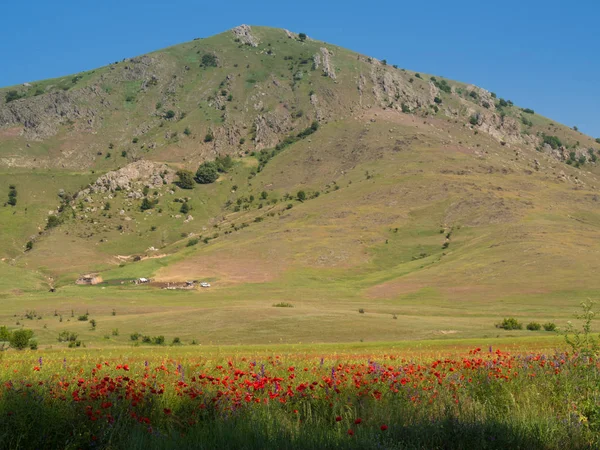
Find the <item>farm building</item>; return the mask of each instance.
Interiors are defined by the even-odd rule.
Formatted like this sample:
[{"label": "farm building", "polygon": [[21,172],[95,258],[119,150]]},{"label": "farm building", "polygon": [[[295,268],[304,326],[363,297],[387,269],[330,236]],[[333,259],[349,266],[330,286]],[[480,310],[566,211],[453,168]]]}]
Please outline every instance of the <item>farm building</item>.
[{"label": "farm building", "polygon": [[96,274],[88,274],[82,276],[76,280],[76,284],[81,285],[95,285],[102,282],[103,281],[102,277]]}]

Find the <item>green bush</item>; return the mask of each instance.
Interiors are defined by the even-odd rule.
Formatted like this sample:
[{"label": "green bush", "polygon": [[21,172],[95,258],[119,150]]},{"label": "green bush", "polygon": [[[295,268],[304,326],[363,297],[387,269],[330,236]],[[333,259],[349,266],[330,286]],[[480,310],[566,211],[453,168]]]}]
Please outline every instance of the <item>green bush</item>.
[{"label": "green bush", "polygon": [[176,183],[176,185],[183,189],[193,189],[195,184],[194,179],[194,175],[191,171],[185,170],[180,170],[175,173],[180,178]]},{"label": "green bush", "polygon": [[552,149],[557,149],[563,145],[560,139],[556,136],[552,136],[543,134],[543,142],[544,144],[548,144]]},{"label": "green bush", "polygon": [[304,33],[299,33],[298,37],[300,41],[304,42],[307,38],[307,35]]},{"label": "green bush", "polygon": [[480,116],[479,115],[478,113],[474,114],[469,118],[469,123],[474,126],[478,125]]},{"label": "green bush", "polygon": [[189,212],[190,208],[187,202],[185,203],[183,203],[180,209],[180,212],[183,214],[187,214]]},{"label": "green bush", "polygon": [[20,329],[14,331],[10,333],[9,340],[8,340],[11,347],[17,350],[22,350],[29,346],[29,342],[33,335],[33,331],[26,329]]},{"label": "green bush", "polygon": [[194,246],[198,244],[199,240],[198,238],[194,238],[192,239],[191,239],[187,242],[186,247],[189,247]]},{"label": "green bush", "polygon": [[60,331],[58,338],[58,342],[72,342],[76,341],[78,336],[77,334],[73,332],[69,332],[65,330],[61,332]]},{"label": "green bush", "polygon": [[544,331],[556,331],[556,326],[554,323],[550,322],[543,324]]},{"label": "green bush", "polygon": [[439,104],[443,103],[442,102],[442,99],[441,98],[436,96],[434,99],[434,103]]},{"label": "green bush", "polygon": [[8,103],[17,100],[21,99],[25,95],[21,95],[18,91],[14,90],[10,90],[12,91],[8,91],[5,96],[5,102]]},{"label": "green bush", "polygon": [[165,337],[161,335],[152,338],[152,343],[156,345],[163,345],[165,342]]},{"label": "green bush", "polygon": [[217,67],[218,63],[217,57],[213,54],[205,53],[202,57],[201,62],[201,66],[204,67]]},{"label": "green bush", "polygon": [[148,198],[144,198],[141,203],[140,208],[141,211],[145,211],[153,208],[154,206],[153,202],[151,202]]},{"label": "green bush", "polygon": [[26,249],[26,251],[28,251],[32,250],[33,246],[33,242],[31,240],[27,242],[25,247]]},{"label": "green bush", "polygon": [[533,109],[527,108],[522,109],[523,112],[529,114],[535,114],[535,111]]},{"label": "green bush", "polygon": [[212,131],[209,130],[206,135],[205,134],[204,141],[205,143],[212,142],[214,140],[214,136],[212,132]]},{"label": "green bush", "polygon": [[285,307],[290,308],[294,305],[288,302],[280,302],[272,305],[274,306],[272,307]]},{"label": "green bush", "polygon": [[301,190],[302,191],[298,191],[297,195],[297,199],[301,202],[304,202],[306,199],[306,195],[305,191]]},{"label": "green bush", "polygon": [[219,177],[219,173],[216,164],[213,162],[203,162],[199,167],[196,173],[195,179],[197,183],[202,184],[210,184],[216,181]]},{"label": "green bush", "polygon": [[541,329],[541,325],[539,323],[535,322],[531,322],[526,326],[527,330],[533,331],[537,331]]},{"label": "green bush", "polygon": [[450,85],[448,84],[446,80],[442,79],[443,80],[438,80],[433,77],[432,76],[431,80],[437,88],[444,92],[449,93],[451,93],[452,90]]},{"label": "green bush", "polygon": [[499,328],[507,330],[518,330],[522,329],[522,324],[516,319],[511,317],[509,318],[504,318],[502,322],[502,323],[496,325],[497,328]]},{"label": "green bush", "polygon": [[61,224],[61,220],[58,216],[54,215],[50,215],[47,220],[46,229],[50,229],[55,227]]},{"label": "green bush", "polygon": [[169,119],[171,119],[175,117],[175,112],[173,110],[169,110],[165,113],[164,118]]}]

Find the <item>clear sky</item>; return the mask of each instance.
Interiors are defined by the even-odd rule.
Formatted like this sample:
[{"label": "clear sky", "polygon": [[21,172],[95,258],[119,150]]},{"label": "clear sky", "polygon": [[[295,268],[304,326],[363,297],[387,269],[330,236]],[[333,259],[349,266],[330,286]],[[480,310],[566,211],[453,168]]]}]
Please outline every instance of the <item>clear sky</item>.
[{"label": "clear sky", "polygon": [[5,2],[0,8],[3,18],[0,28],[0,87],[79,72],[199,37],[208,37],[243,23],[285,28],[375,57],[406,68],[475,84],[569,126],[578,126],[580,130],[595,137],[600,137],[600,0],[481,0],[477,1],[401,0],[370,1],[306,0],[253,1],[115,0],[89,1],[83,0],[30,0],[21,2]]}]

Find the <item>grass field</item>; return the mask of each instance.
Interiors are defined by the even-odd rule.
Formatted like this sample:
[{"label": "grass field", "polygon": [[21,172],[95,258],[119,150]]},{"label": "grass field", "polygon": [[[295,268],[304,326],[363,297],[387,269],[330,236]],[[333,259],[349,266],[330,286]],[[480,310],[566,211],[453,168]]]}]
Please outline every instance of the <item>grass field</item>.
[{"label": "grass field", "polygon": [[537,340],[487,340],[485,348],[472,346],[476,341],[427,342],[416,346],[411,343],[298,346],[192,347],[172,347],[168,353],[149,349],[107,350],[50,350],[3,354],[0,364],[3,383],[0,387],[0,443],[3,448],[225,448],[360,448],[425,449],[499,448],[559,449],[568,441],[570,449],[590,449],[598,446],[598,362],[582,353],[569,354],[559,349],[566,344],[555,339]]}]

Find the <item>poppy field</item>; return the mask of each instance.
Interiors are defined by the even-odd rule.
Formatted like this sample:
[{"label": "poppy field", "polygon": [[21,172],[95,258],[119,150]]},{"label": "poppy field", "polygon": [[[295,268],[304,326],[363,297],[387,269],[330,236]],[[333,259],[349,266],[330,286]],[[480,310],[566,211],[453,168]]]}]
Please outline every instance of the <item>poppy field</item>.
[{"label": "poppy field", "polygon": [[600,444],[600,361],[588,354],[559,351],[527,353],[506,351],[491,346],[458,352],[422,354],[384,351],[321,354],[293,353],[204,354],[201,349],[176,356],[144,353],[106,357],[87,351],[6,353],[0,363],[0,447],[9,449],[26,448],[97,448],[124,449],[147,448],[368,448],[391,449],[506,448],[597,448]]}]

